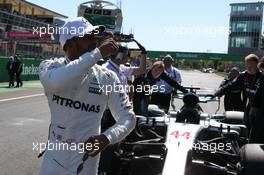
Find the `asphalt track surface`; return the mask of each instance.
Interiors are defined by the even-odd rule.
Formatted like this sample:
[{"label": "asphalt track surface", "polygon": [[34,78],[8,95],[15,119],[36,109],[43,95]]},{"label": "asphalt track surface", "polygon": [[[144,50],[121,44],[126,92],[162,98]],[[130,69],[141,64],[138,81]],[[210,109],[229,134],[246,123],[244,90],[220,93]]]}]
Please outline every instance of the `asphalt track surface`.
[{"label": "asphalt track surface", "polygon": [[[34,81],[32,82],[24,82],[24,86],[21,88],[12,88],[10,89],[6,87],[6,83],[0,83],[0,175],[33,175],[37,174],[39,168],[42,160],[37,158],[39,150],[36,149],[32,150],[37,143],[45,143],[47,140],[48,128],[50,121],[50,116],[46,98],[43,93],[43,89],[38,81]],[[223,78],[214,74],[202,73],[198,71],[181,71],[183,80],[183,85],[190,86],[197,86],[202,87],[203,93],[209,94],[214,92],[214,91],[219,85]],[[217,102],[212,102],[207,104],[202,104],[203,110],[213,115],[217,107]],[[179,99],[175,100],[176,108],[179,109],[182,103]],[[222,103],[219,113],[223,112]]]}]

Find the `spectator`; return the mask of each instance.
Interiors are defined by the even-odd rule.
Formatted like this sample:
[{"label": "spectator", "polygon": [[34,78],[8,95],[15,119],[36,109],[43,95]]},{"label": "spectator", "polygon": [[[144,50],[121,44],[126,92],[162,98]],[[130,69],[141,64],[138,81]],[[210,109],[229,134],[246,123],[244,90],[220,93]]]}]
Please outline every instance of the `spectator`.
[{"label": "spectator", "polygon": [[[226,93],[224,99],[224,107],[225,111],[244,111],[246,103],[246,98],[244,93],[240,90],[239,90],[233,89],[235,90],[231,90]],[[240,73],[238,68],[237,67],[233,67],[230,72],[228,78],[224,80],[223,81],[220,86],[219,88],[220,88],[233,81],[238,77]]]},{"label": "spectator", "polygon": [[[160,80],[162,80],[167,83],[171,86],[185,93],[188,91],[182,87],[179,83],[167,75],[164,71],[164,65],[162,61],[158,61],[154,63],[152,67],[147,73],[140,76],[135,79],[133,83],[135,89],[134,94],[133,102],[133,106],[135,114],[140,115],[147,116],[148,108],[148,106],[150,99],[149,100],[152,90],[155,91],[154,89],[159,89],[163,88],[157,87],[156,82]],[[164,85],[160,85],[163,86],[164,88]]]},{"label": "spectator", "polygon": [[[173,90],[177,91],[177,89],[175,89],[166,82],[165,81],[161,79],[156,84],[159,88],[162,87],[163,84],[165,89],[160,89],[159,92],[153,93],[151,96],[151,103],[160,106],[160,107],[165,109],[165,111],[168,111],[170,107],[171,98],[173,93]],[[180,72],[179,71],[179,70],[172,66],[173,60],[173,59],[170,55],[166,55],[163,61],[165,66],[165,70],[164,72],[175,81],[177,81],[178,84],[181,84],[182,81]]]},{"label": "spectator", "polygon": [[12,87],[14,87],[14,67],[13,69],[14,57],[12,56],[10,56],[9,61],[7,63],[6,67],[9,77],[9,88]]}]

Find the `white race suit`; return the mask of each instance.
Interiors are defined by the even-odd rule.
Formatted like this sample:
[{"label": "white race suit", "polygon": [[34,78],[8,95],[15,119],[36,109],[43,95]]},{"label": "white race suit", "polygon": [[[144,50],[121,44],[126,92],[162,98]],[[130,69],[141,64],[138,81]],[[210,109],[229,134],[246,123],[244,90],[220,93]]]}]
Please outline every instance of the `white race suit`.
[{"label": "white race suit", "polygon": [[[132,108],[128,100],[126,93],[117,88],[114,90],[113,86],[121,85],[115,73],[96,65],[96,62],[102,58],[101,51],[97,48],[92,51],[84,54],[74,61],[70,61],[66,58],[57,58],[43,61],[40,65],[39,70],[39,76],[48,100],[51,116],[51,122],[47,147],[53,144],[50,148],[46,150],[42,165],[38,175],[70,175],[77,174],[77,167],[82,163],[83,151],[83,143],[91,136],[100,135],[100,124],[104,109],[108,106],[117,122],[117,123],[103,133],[110,141],[111,144],[117,143],[126,137],[135,126],[135,116]],[[96,175],[99,161],[99,155],[93,158],[89,158],[85,163],[80,175]]]}]

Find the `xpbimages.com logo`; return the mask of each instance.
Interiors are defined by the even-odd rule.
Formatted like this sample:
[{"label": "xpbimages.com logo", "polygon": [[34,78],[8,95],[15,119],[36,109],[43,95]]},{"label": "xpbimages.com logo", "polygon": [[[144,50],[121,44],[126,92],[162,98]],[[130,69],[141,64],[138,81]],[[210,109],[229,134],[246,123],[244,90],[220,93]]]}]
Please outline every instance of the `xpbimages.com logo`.
[{"label": "xpbimages.com logo", "polygon": [[38,35],[41,37],[47,35],[69,35],[78,36],[82,37],[87,34],[91,34],[92,31],[95,35],[100,33],[99,28],[93,28],[93,26],[84,18],[79,18],[79,19],[73,22],[66,22],[64,26],[60,26],[60,27],[56,24],[52,25],[48,24],[47,26],[33,27],[33,33],[34,35]]},{"label": "xpbimages.com logo", "polygon": [[165,85],[135,85],[137,86],[130,85],[126,85],[118,84],[114,83],[113,85],[99,85],[98,93],[102,94],[102,93],[107,95],[113,92],[116,93],[124,93],[122,92],[128,93],[133,92],[140,93],[144,93],[145,95],[149,95],[153,93],[158,93],[156,92],[164,93],[165,91]]},{"label": "xpbimages.com logo", "polygon": [[95,144],[90,143],[86,143],[66,142],[58,142],[60,141],[52,142],[49,141],[46,143],[33,142],[33,151],[40,153],[44,151],[44,150],[53,151],[74,151],[79,153],[83,153],[86,151],[95,151],[99,150],[99,143],[93,143]]},{"label": "xpbimages.com logo", "polygon": [[218,151],[230,151],[232,148],[232,144],[230,143],[204,143],[200,142],[202,143],[193,143],[193,150],[198,151],[208,151],[212,153],[216,153]]},{"label": "xpbimages.com logo", "polygon": [[[33,27],[33,33],[34,35],[38,35],[40,37],[46,36],[47,34],[50,35],[56,35],[56,34],[60,35],[64,34],[71,35],[77,35],[81,37],[82,37],[87,34],[89,34],[92,32],[87,32],[86,29],[86,27],[73,27],[73,26],[66,28],[68,27],[62,28],[64,27],[52,26],[49,23],[47,26],[43,27]],[[98,34],[99,32],[99,30],[95,29],[94,31],[93,29],[93,33]]]}]

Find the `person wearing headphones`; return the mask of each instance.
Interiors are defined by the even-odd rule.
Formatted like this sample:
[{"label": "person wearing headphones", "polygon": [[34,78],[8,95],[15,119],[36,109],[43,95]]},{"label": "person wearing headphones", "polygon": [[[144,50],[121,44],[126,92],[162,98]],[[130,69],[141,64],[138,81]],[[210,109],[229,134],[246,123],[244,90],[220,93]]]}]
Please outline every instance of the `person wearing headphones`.
[{"label": "person wearing headphones", "polygon": [[[129,90],[128,82],[131,78],[133,76],[144,74],[146,70],[146,54],[147,54],[146,50],[140,43],[135,40],[134,40],[137,44],[139,47],[141,51],[140,60],[140,65],[137,67],[128,67],[124,65],[127,62],[128,58],[129,52],[127,47],[121,46],[119,48],[119,52],[116,54],[111,56],[109,60],[102,66],[106,68],[107,69],[113,71],[117,76],[119,80],[121,83],[121,89],[125,90],[127,94]],[[113,125],[115,122],[113,119],[111,112],[108,110],[106,110],[102,121],[102,129],[104,130]]]}]

